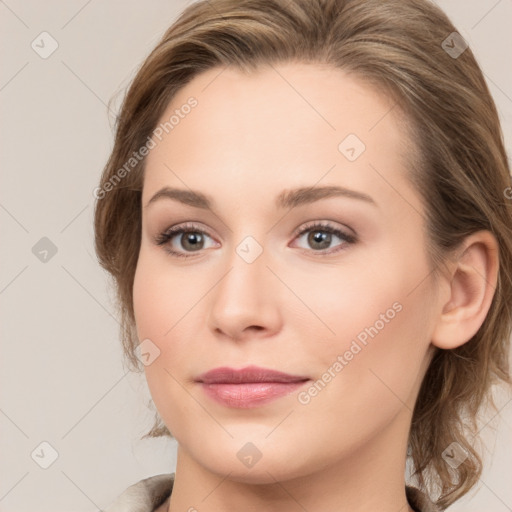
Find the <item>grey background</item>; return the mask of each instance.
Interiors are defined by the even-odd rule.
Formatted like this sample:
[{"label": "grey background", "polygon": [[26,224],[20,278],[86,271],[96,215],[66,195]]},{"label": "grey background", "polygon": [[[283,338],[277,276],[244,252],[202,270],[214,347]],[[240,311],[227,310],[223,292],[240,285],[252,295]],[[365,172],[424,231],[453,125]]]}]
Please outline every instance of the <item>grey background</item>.
[{"label": "grey background", "polygon": [[[107,112],[106,103],[114,95],[113,112],[136,69],[188,1],[176,0],[144,2],[111,0],[38,1],[0,0],[1,67],[0,82],[2,184],[0,190],[1,260],[0,280],[1,334],[0,385],[0,512],[94,511],[104,508],[128,485],[143,478],[175,470],[175,441],[162,439],[138,440],[152,424],[153,413],[146,405],[150,396],[143,376],[128,374],[122,365],[116,313],[108,279],[94,258],[92,218],[94,202],[93,192],[112,146],[112,114]],[[511,148],[512,114],[511,32],[512,0],[444,0],[438,2],[473,49],[483,69],[499,109],[509,153]],[[487,466],[478,487],[458,504],[448,509],[452,512],[504,512],[512,510],[512,489],[509,482],[512,466],[512,397],[502,392],[496,395],[500,413],[481,420]],[[58,42],[57,51],[43,59],[30,45],[45,30]],[[53,449],[58,457],[46,470],[40,466],[51,462]],[[44,49],[50,49],[50,39],[46,36]]]}]

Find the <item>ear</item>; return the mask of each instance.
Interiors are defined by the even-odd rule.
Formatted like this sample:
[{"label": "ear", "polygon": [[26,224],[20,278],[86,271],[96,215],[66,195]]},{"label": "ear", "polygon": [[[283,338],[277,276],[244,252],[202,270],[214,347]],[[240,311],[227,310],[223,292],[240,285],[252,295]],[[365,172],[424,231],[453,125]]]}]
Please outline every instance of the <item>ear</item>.
[{"label": "ear", "polygon": [[442,349],[452,349],[462,345],[471,339],[482,325],[490,308],[496,287],[499,265],[498,242],[491,232],[486,230],[474,233],[466,238],[454,261],[446,283],[449,291],[440,306],[442,310],[432,336],[432,345]]}]

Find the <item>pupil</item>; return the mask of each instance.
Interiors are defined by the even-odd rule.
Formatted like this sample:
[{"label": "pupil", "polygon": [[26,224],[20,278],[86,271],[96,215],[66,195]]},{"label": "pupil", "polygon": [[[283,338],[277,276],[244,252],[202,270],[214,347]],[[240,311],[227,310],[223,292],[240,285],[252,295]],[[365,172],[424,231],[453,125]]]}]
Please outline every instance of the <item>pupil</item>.
[{"label": "pupil", "polygon": [[312,242],[315,243],[322,245],[323,246],[319,248],[328,248],[330,244],[330,239],[331,235],[332,234],[319,231],[315,232],[311,233]]},{"label": "pupil", "polygon": [[197,246],[200,244],[201,240],[201,235],[197,233],[188,233],[186,237],[185,238],[185,245],[191,244],[190,245],[191,247],[197,249]]}]

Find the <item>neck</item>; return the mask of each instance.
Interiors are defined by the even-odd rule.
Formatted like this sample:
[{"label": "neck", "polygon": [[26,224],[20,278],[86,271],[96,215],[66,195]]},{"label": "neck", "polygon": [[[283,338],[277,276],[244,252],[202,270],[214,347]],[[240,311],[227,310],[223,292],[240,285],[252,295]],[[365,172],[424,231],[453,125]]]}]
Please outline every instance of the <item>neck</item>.
[{"label": "neck", "polygon": [[405,495],[405,468],[407,441],[410,422],[410,412],[404,407],[387,428],[353,448],[350,453],[343,454],[335,465],[323,467],[312,461],[310,465],[298,465],[291,462],[288,468],[267,467],[263,472],[268,476],[265,483],[251,481],[250,471],[243,481],[233,479],[228,475],[221,475],[198,463],[184,447],[179,444],[175,481],[170,501],[165,508],[169,512],[187,511],[214,512],[230,512],[234,510],[264,510],[270,512],[320,511],[325,512],[367,512],[372,509],[381,512],[412,512]]}]

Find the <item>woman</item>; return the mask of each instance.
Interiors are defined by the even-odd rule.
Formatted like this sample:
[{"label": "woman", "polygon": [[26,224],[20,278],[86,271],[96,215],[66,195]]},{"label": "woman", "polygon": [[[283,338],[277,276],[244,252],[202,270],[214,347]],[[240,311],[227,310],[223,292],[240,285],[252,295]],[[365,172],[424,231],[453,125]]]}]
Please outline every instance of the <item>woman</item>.
[{"label": "woman", "polygon": [[[124,101],[118,121],[114,147],[96,192],[96,249],[101,263],[114,277],[123,314],[123,346],[134,370],[143,369],[159,416],[148,436],[174,436],[178,443],[176,472],[143,480],[126,490],[106,511],[222,511],[226,510],[441,511],[468,492],[479,479],[482,463],[474,444],[476,414],[495,382],[511,383],[507,363],[511,329],[512,211],[510,175],[496,109],[471,50],[439,8],[424,0],[212,0],[190,5],[173,24],[139,70]],[[405,482],[406,461],[413,473]]]}]

